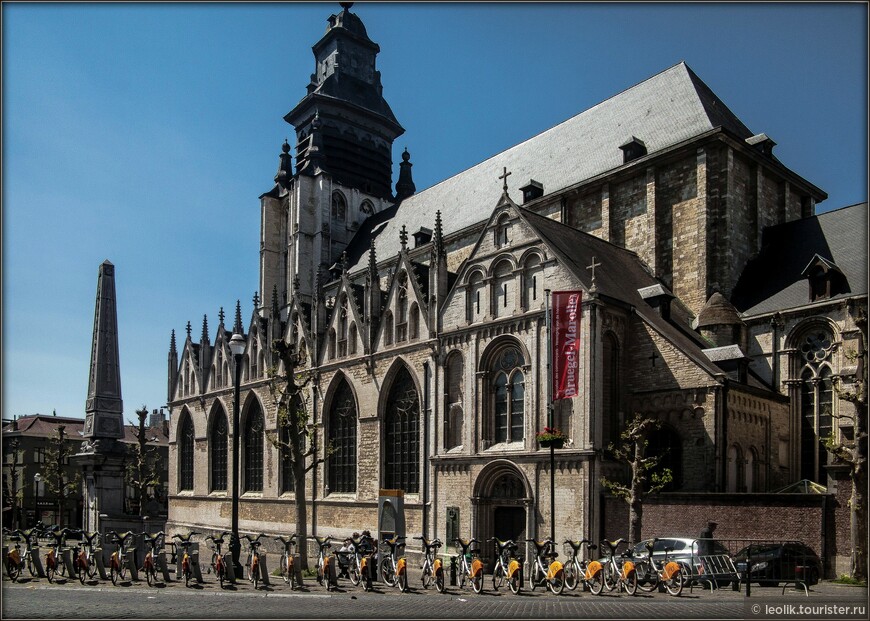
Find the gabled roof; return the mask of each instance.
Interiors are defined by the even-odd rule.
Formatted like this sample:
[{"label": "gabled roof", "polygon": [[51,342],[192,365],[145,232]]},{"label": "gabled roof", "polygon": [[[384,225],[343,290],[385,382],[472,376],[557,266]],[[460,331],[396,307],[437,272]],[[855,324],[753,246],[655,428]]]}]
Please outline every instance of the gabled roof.
[{"label": "gabled roof", "polygon": [[546,217],[520,207],[518,211],[546,244],[556,253],[561,265],[573,273],[587,292],[591,287],[591,273],[586,267],[594,260],[600,265],[595,271],[595,284],[598,295],[630,304],[641,319],[695,362],[701,369],[712,375],[723,372],[706,357],[701,349],[707,346],[696,334],[681,330],[649,306],[639,291],[660,283],[650,274],[635,253]]},{"label": "gabled roof", "polygon": [[758,256],[746,265],[732,294],[732,303],[745,317],[784,310],[809,304],[809,285],[803,271],[816,255],[836,265],[846,279],[850,292],[836,295],[832,299],[867,295],[868,260],[867,247],[868,214],[866,202],[767,228],[763,232],[762,247]]},{"label": "gabled roof", "polygon": [[[367,238],[376,237],[378,256],[392,256],[398,252],[398,232],[404,224],[411,231],[433,226],[435,212],[441,209],[445,236],[485,220],[501,184],[498,178],[505,166],[516,182],[509,192],[517,204],[523,202],[519,187],[532,178],[542,183],[546,193],[552,193],[623,165],[623,153],[618,147],[633,135],[642,140],[651,154],[722,126],[744,140],[753,135],[695,74],[682,62],[555,126],[468,169],[404,200],[392,220],[376,234]],[[348,252],[352,272],[360,267],[361,252]],[[367,239],[362,248],[369,249]]]}]

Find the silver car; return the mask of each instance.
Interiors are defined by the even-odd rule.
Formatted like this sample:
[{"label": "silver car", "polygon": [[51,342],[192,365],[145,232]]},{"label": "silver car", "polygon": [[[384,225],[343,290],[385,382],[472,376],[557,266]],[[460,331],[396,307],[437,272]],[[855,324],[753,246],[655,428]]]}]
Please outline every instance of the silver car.
[{"label": "silver car", "polygon": [[[653,539],[646,539],[636,544],[631,551],[634,561],[646,558],[648,554],[648,544],[653,543],[652,558],[660,566],[667,556],[667,560],[677,562],[683,567],[686,577],[698,583],[707,582],[721,588],[733,583],[737,587],[738,573],[727,548],[721,543],[715,540],[700,540],[693,538],[679,538],[664,537]],[[640,581],[644,578],[639,576]]]}]

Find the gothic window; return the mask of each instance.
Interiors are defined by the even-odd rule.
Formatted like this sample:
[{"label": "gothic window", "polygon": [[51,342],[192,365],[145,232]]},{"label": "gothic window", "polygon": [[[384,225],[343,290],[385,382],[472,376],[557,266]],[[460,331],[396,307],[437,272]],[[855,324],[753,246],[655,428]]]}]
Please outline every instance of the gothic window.
[{"label": "gothic window", "polygon": [[469,322],[475,321],[481,318],[482,314],[482,306],[481,293],[484,289],[484,281],[483,276],[479,271],[475,271],[469,278],[466,290],[466,317]]},{"label": "gothic window", "polygon": [[385,432],[384,451],[385,471],[384,484],[387,489],[402,489],[407,493],[417,493],[419,489],[419,401],[416,387],[408,370],[402,367],[397,374],[387,400],[385,416]]},{"label": "gothic window", "polygon": [[833,432],[833,374],[831,366],[833,346],[833,337],[826,328],[814,328],[804,335],[799,345],[802,366],[800,376],[801,385],[800,396],[801,430],[801,477],[824,484],[828,481],[824,466],[828,464],[828,452],[823,443]]},{"label": "gothic window", "polygon": [[750,447],[746,455],[745,478],[745,483],[744,488],[746,492],[753,492],[762,491],[760,477],[760,468],[758,452],[755,447]]},{"label": "gothic window", "polygon": [[183,420],[180,426],[180,431],[178,440],[179,454],[179,491],[192,491],[194,484],[194,427],[190,414],[185,412],[183,416]]},{"label": "gothic window", "polygon": [[508,261],[502,261],[495,268],[493,274],[493,316],[497,317],[511,314],[511,306],[513,301],[511,297],[514,278],[511,266]]},{"label": "gothic window", "polygon": [[619,406],[619,344],[613,332],[606,332],[602,339],[603,369],[602,440],[604,446],[618,442],[620,433]]},{"label": "gothic window", "polygon": [[668,425],[663,425],[659,428],[652,430],[647,437],[647,454],[651,457],[660,457],[658,468],[666,468],[670,470],[672,475],[672,481],[665,487],[663,491],[674,491],[681,487],[683,478],[682,457],[682,441],[678,432]]},{"label": "gothic window", "polygon": [[258,360],[258,345],[256,337],[253,337],[251,344],[251,353],[249,357],[250,364],[251,366],[250,370],[250,374],[251,378],[259,377]]},{"label": "gothic window", "polygon": [[370,200],[364,200],[361,204],[360,209],[361,213],[368,217],[374,213],[374,208]]},{"label": "gothic window", "polygon": [[336,392],[330,409],[328,435],[329,441],[334,451],[327,459],[327,479],[330,492],[342,492],[351,493],[356,491],[357,437],[357,413],[353,394],[347,381],[343,379]]},{"label": "gothic window", "polygon": [[332,195],[332,199],[331,214],[333,223],[339,223],[343,225],[346,221],[347,204],[343,195],[339,192],[334,192]]},{"label": "gothic window", "polygon": [[334,329],[330,328],[328,336],[328,349],[327,353],[328,359],[333,360],[336,356],[336,332]]},{"label": "gothic window", "polygon": [[509,345],[500,350],[494,358],[493,379],[492,389],[494,393],[494,406],[493,410],[494,430],[494,443],[515,442],[522,442],[524,434],[524,375],[521,367],[526,363],[519,349],[513,345]]},{"label": "gothic window", "polygon": [[222,386],[225,386],[230,379],[230,370],[228,362],[225,361],[223,365],[223,374]]},{"label": "gothic window", "polygon": [[353,355],[357,353],[357,337],[358,337],[356,325],[355,323],[351,323],[348,334],[348,353]]},{"label": "gothic window", "polygon": [[523,308],[527,310],[540,303],[543,283],[543,270],[540,257],[537,255],[531,255],[526,262],[523,271]]},{"label": "gothic window", "polygon": [[419,336],[419,306],[414,302],[410,307],[408,324],[409,328],[409,339],[417,339]]},{"label": "gothic window", "polygon": [[300,339],[298,347],[298,353],[300,364],[303,366],[308,365],[309,361],[306,341]]},{"label": "gothic window", "polygon": [[463,425],[463,358],[459,352],[454,352],[448,357],[444,372],[445,396],[444,411],[446,415],[444,436],[446,450],[462,445]]},{"label": "gothic window", "polygon": [[384,345],[387,346],[392,345],[393,341],[393,318],[391,312],[385,312],[383,320],[383,325]]},{"label": "gothic window", "polygon": [[219,388],[223,386],[223,376],[224,366],[222,362],[222,354],[220,349],[217,349],[216,360],[214,365],[216,373],[216,387]]},{"label": "gothic window", "polygon": [[214,412],[211,428],[209,434],[210,466],[210,491],[227,491],[228,440],[228,429],[227,418],[222,409]]},{"label": "gothic window", "polygon": [[398,284],[398,292],[396,316],[396,342],[401,342],[407,340],[408,320],[408,283],[407,274],[403,272],[399,275]]},{"label": "gothic window", "polygon": [[338,327],[337,331],[338,345],[338,350],[337,354],[339,357],[343,357],[347,355],[347,336],[348,314],[348,302],[346,296],[342,296],[339,309],[338,318]]},{"label": "gothic window", "polygon": [[495,230],[495,234],[494,243],[497,248],[503,247],[509,243],[510,231],[509,215],[505,213],[498,218]]},{"label": "gothic window", "polygon": [[246,418],[243,438],[244,454],[244,492],[263,492],[264,432],[264,423],[263,414],[258,403],[254,402]]}]

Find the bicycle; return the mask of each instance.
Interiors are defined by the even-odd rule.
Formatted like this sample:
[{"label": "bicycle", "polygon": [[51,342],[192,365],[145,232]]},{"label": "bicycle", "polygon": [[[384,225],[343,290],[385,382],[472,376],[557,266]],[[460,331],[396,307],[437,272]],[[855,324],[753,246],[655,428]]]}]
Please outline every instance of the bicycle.
[{"label": "bicycle", "polygon": [[673,551],[673,547],[664,547],[665,559],[661,562],[661,566],[657,565],[653,555],[654,546],[661,540],[655,538],[646,543],[647,555],[638,560],[635,566],[639,589],[645,592],[651,592],[661,585],[671,596],[679,596],[682,592],[684,584],[684,578],[682,566],[674,561],[669,561],[668,554]]},{"label": "bicycle", "polygon": [[[564,571],[563,564],[557,560],[558,554],[555,550],[555,542],[549,539],[542,541],[527,538],[526,541],[533,543],[536,550],[529,581],[532,591],[538,586],[546,586],[552,593],[557,595],[562,593],[564,589]],[[549,559],[549,563],[545,564],[544,559]]]},{"label": "bicycle", "polygon": [[158,582],[157,575],[157,570],[155,557],[161,553],[164,544],[165,532],[161,531],[154,535],[151,535],[145,532],[141,533],[143,537],[144,542],[148,549],[143,562],[142,571],[145,573],[147,582],[149,586]]},{"label": "bicycle", "polygon": [[16,582],[25,566],[21,554],[21,543],[22,537],[19,530],[4,532],[7,539],[15,545],[8,551],[5,559],[7,574],[12,582]]},{"label": "bicycle", "polygon": [[487,542],[494,542],[496,557],[496,563],[493,572],[492,582],[494,591],[498,591],[506,581],[514,594],[519,593],[522,587],[522,563],[518,559],[515,553],[518,548],[517,544],[512,540],[503,541],[494,537],[487,540]]},{"label": "bicycle", "polygon": [[65,574],[65,567],[61,560],[58,558],[67,535],[70,531],[67,529],[59,530],[59,527],[55,525],[42,533],[44,537],[52,537],[54,541],[49,543],[47,552],[45,556],[45,573],[50,583],[53,583],[55,576]]},{"label": "bicycle", "polygon": [[381,562],[381,572],[383,581],[390,586],[394,587],[398,586],[401,592],[406,592],[408,589],[408,584],[406,567],[407,562],[404,556],[399,554],[404,550],[405,543],[404,542],[405,537],[396,535],[392,538],[384,538],[381,544],[388,547],[389,551],[383,558]]},{"label": "bicycle", "polygon": [[120,535],[114,530],[108,532],[112,536],[111,542],[116,543],[118,547],[112,554],[110,560],[110,577],[113,585],[117,585],[119,579],[125,581],[129,563],[128,554],[130,543],[136,535],[130,531]]},{"label": "bicycle", "polygon": [[321,536],[309,536],[308,539],[313,540],[318,544],[318,556],[316,562],[316,579],[319,585],[323,585],[326,579],[327,590],[331,589],[329,577],[329,566],[330,560],[326,552],[326,550],[332,547],[331,541],[332,536],[319,537]]},{"label": "bicycle", "polygon": [[574,591],[581,583],[594,594],[600,594],[603,588],[603,582],[602,565],[598,561],[580,560],[580,549],[585,542],[587,546],[587,555],[598,548],[587,539],[577,541],[565,540],[563,549],[566,556],[566,561],[564,565],[565,587]]},{"label": "bicycle", "polygon": [[355,549],[355,553],[351,563],[350,574],[351,581],[355,586],[362,582],[366,591],[371,590],[371,566],[377,569],[376,556],[376,549],[373,537],[363,534],[358,540],[352,539]]},{"label": "bicycle", "polygon": [[292,546],[296,545],[296,533],[287,538],[280,536],[273,538],[283,545],[283,550],[280,563],[280,569],[282,577],[285,583],[291,584],[291,590],[295,590],[297,586],[297,582],[294,565],[294,558],[292,550]]},{"label": "bicycle", "polygon": [[94,555],[98,551],[94,546],[94,540],[99,541],[101,536],[99,532],[95,531],[90,533],[83,531],[77,531],[80,537],[80,542],[75,548],[73,552],[74,564],[74,569],[78,575],[80,582],[84,585],[86,578],[92,579],[96,576],[97,568],[94,560]]},{"label": "bicycle", "polygon": [[254,584],[254,589],[257,590],[260,579],[260,553],[259,549],[261,545],[260,538],[265,535],[262,533],[253,538],[248,535],[241,537],[249,541],[249,559],[245,566],[248,580]]},{"label": "bicycle", "polygon": [[13,531],[23,537],[24,545],[24,551],[20,560],[22,571],[25,566],[31,577],[36,577],[38,572],[33,561],[33,556],[34,550],[38,550],[39,546],[38,542],[38,538],[44,528],[43,522],[38,522],[35,526],[29,529],[23,531],[19,530]]},{"label": "bicycle", "polygon": [[608,550],[603,568],[603,577],[604,587],[607,591],[620,590],[624,589],[629,595],[635,595],[637,588],[637,574],[634,563],[630,559],[630,549],[620,554],[623,561],[621,565],[616,562],[616,550],[625,540],[621,538],[615,541],[602,540],[601,545]]},{"label": "bicycle", "polygon": [[413,538],[421,540],[424,559],[421,566],[422,570],[422,576],[421,578],[424,589],[428,589],[430,585],[434,584],[438,592],[442,593],[446,591],[443,566],[441,559],[437,558],[437,550],[443,545],[440,539],[436,539],[429,541],[422,536]]},{"label": "bicycle", "polygon": [[212,540],[212,552],[211,562],[208,569],[209,573],[214,572],[218,579],[220,588],[224,588],[224,583],[226,579],[226,565],[222,551],[222,547],[225,537],[229,535],[231,539],[234,534],[223,531],[219,537],[207,536],[205,540]]},{"label": "bicycle", "polygon": [[194,535],[198,535],[201,533],[192,531],[185,536],[180,534],[173,535],[173,539],[178,539],[179,541],[178,545],[182,546],[183,552],[181,564],[181,569],[185,584],[187,588],[193,575],[192,565],[192,561],[189,548],[194,542],[190,540]]},{"label": "bicycle", "polygon": [[470,549],[471,545],[481,543],[475,538],[466,541],[462,539],[457,538],[453,540],[457,545],[460,566],[458,576],[460,588],[464,588],[467,581],[470,583],[475,593],[481,593],[483,588],[483,564],[479,557],[479,548]]}]

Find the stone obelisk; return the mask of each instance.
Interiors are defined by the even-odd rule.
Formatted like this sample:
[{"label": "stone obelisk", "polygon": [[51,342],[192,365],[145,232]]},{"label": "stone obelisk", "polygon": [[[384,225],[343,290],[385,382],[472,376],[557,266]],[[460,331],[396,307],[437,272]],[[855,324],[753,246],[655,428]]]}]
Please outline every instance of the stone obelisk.
[{"label": "stone obelisk", "polygon": [[89,531],[102,530],[110,526],[106,523],[124,519],[124,460],[126,448],[119,440],[124,437],[119,357],[114,264],[107,260],[99,267],[89,379],[84,432],[85,441],[82,445],[80,453],[72,458],[82,467],[84,504],[83,527]]}]

